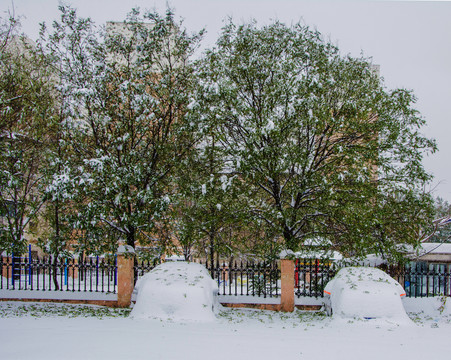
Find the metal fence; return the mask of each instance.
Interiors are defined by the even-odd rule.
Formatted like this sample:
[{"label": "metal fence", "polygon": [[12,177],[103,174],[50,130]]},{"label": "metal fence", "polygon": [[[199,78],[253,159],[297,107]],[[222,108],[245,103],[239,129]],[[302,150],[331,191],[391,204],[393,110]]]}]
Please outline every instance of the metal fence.
[{"label": "metal fence", "polygon": [[388,273],[393,277],[402,285],[403,285],[406,292],[406,296],[411,297],[451,296],[451,274],[449,265],[441,264],[413,263],[406,266],[403,272],[396,273],[392,275]]},{"label": "metal fence", "polygon": [[241,295],[263,297],[276,297],[280,296],[280,270],[277,262],[234,262],[230,264],[223,262],[222,264],[218,263],[214,264],[208,263],[204,264],[218,285],[218,295]]},{"label": "metal fence", "polygon": [[116,293],[117,289],[117,266],[115,256],[108,259],[96,257],[73,259],[59,259],[54,263],[51,258],[43,258],[43,259],[27,257],[0,257],[0,269],[1,273],[0,282],[0,289],[17,290],[67,291],[112,293]]},{"label": "metal fence", "polygon": [[[235,263],[231,267],[227,263],[211,265],[207,263],[206,266],[218,284],[219,290],[219,295],[247,295],[261,297],[275,297],[280,296],[280,269],[277,262],[271,263]],[[379,266],[385,272],[399,282],[405,289],[407,297],[414,297],[451,296],[451,266],[443,264],[410,263],[406,265]],[[295,284],[294,292],[296,297],[323,297],[326,284],[332,279],[341,267],[341,265],[324,259],[317,259],[304,258],[295,260],[294,280]]]},{"label": "metal fence", "polygon": [[134,269],[134,279],[135,285],[138,280],[148,272],[150,271],[161,262],[159,259],[149,260],[142,260],[135,258]]},{"label": "metal fence", "polygon": [[303,259],[295,259],[295,295],[298,297],[323,297],[324,295],[323,291],[325,286],[334,276],[336,272],[336,266],[331,262],[318,259],[310,259],[307,258]]},{"label": "metal fence", "polygon": [[[117,263],[115,255],[107,258],[94,257],[75,259],[60,259],[54,264],[51,258],[11,257],[0,257],[0,289],[86,292],[117,293]],[[256,262],[208,263],[204,264],[218,285],[218,295],[266,297],[277,297],[281,295],[281,274],[279,262]],[[451,296],[451,278],[450,265],[440,264],[412,263],[405,266],[386,266],[381,268],[402,285],[405,289],[407,297]],[[318,259],[296,259],[295,264],[294,280],[295,286],[294,291],[296,297],[322,297],[325,285],[329,282],[341,267],[336,263]],[[152,261],[143,261],[136,259],[134,268],[135,281],[154,268],[160,262]]]},{"label": "metal fence", "polygon": [[[380,268],[397,281],[404,287],[407,297],[422,297],[445,296],[451,297],[451,277],[450,266],[445,264],[430,264],[422,262],[423,263],[412,263],[405,265],[381,265]],[[323,291],[325,286],[335,275],[341,267],[339,264],[328,261],[317,259],[297,259],[295,262],[295,295],[298,297],[304,296],[309,297],[324,297]]]}]

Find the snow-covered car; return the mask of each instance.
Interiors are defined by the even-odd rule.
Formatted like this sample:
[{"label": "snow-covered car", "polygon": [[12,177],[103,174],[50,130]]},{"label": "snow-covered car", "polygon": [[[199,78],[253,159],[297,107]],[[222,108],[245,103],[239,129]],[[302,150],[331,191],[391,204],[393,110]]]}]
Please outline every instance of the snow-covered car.
[{"label": "snow-covered car", "polygon": [[324,290],[324,305],[328,314],[340,317],[372,319],[377,318],[406,318],[407,316],[401,299],[406,295],[404,289],[399,283],[384,272],[376,268],[362,267],[348,267],[340,270],[336,275],[326,286]]},{"label": "snow-covered car", "polygon": [[159,265],[141,278],[136,285],[137,291],[136,303],[133,308],[131,315],[132,318],[151,318],[170,319],[176,321],[211,321],[215,319],[215,315],[221,306],[217,297],[218,289],[216,282],[212,279],[209,272],[203,265],[181,261],[167,262]]}]

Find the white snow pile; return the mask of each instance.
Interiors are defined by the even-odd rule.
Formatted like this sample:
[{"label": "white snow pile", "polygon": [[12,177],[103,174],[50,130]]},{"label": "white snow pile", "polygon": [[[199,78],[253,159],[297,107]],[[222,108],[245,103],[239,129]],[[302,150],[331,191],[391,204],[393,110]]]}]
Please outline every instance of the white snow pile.
[{"label": "white snow pile", "polygon": [[325,302],[326,308],[330,305],[334,317],[343,318],[378,319],[387,319],[399,322],[410,322],[404,308],[401,298],[405,296],[405,291],[399,283],[384,272],[376,268],[360,267],[348,267],[340,270],[337,274],[326,286],[324,290],[325,294]]},{"label": "white snow pile", "polygon": [[145,319],[152,318],[169,319],[173,321],[184,321],[205,322],[214,321],[216,312],[221,308],[217,296],[218,290],[217,286],[204,266],[196,263],[182,262],[167,262],[158,266],[141,278],[136,285],[138,293],[136,303],[132,310],[131,317],[137,319]]},{"label": "white snow pile", "polygon": [[408,313],[413,314],[423,314],[428,318],[436,320],[442,318],[451,318],[451,298],[446,296],[439,296],[435,297],[415,298],[407,298],[403,300],[404,307]]}]

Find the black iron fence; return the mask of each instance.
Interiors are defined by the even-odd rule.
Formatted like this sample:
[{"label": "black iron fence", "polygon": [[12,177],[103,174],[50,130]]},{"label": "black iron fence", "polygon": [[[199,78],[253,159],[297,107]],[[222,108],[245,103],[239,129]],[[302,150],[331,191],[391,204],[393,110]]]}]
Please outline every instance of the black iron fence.
[{"label": "black iron fence", "polygon": [[1,273],[0,282],[0,289],[15,290],[69,291],[76,292],[91,292],[116,293],[117,289],[117,267],[116,258],[113,256],[107,259],[96,257],[73,259],[59,259],[55,262],[50,258],[12,257],[0,257],[0,269]]},{"label": "black iron fence", "polygon": [[[219,286],[219,295],[248,295],[262,297],[275,297],[280,296],[280,269],[277,262],[269,263],[241,263],[235,262],[230,266],[226,263],[212,265],[207,262],[206,266]],[[396,280],[404,287],[407,297],[414,297],[451,296],[451,265],[439,264],[411,263],[404,266],[383,266],[379,267]],[[323,297],[326,284],[331,280],[343,265],[323,259],[316,259],[304,258],[295,260],[295,269],[294,276],[295,286],[294,290],[297,297]]]},{"label": "black iron fence", "polygon": [[395,272],[393,275],[388,273],[393,277],[404,287],[407,297],[419,297],[442,296],[451,296],[451,274],[449,265],[441,264],[413,263],[406,266],[402,272]]},{"label": "black iron fence", "polygon": [[218,263],[212,264],[207,262],[205,265],[218,285],[218,295],[241,295],[263,297],[275,297],[280,296],[280,270],[277,262],[233,262],[230,264],[223,262],[222,264]]},{"label": "black iron fence", "polygon": [[138,258],[135,258],[134,267],[134,279],[135,285],[138,280],[148,272],[152,270],[156,266],[161,263],[160,259],[146,260],[142,260]]},{"label": "black iron fence", "polygon": [[304,258],[304,259],[295,259],[295,295],[298,297],[323,297],[324,295],[323,291],[325,286],[334,276],[336,272],[336,266],[333,262],[317,259]]},{"label": "black iron fence", "polygon": [[[422,262],[423,263],[412,263],[402,266],[403,265],[394,266],[382,265],[378,267],[384,271],[402,285],[406,292],[406,297],[422,297],[445,296],[451,297],[451,266],[446,264],[430,264]],[[295,262],[295,295],[298,297],[304,296],[309,297],[323,297],[326,284],[331,280],[343,265],[325,260],[315,259],[297,259]]]},{"label": "black iron fence", "polygon": [[[0,256],[0,289],[85,292],[116,293],[118,273],[116,257],[110,256],[106,258],[93,257],[74,259],[59,259],[55,263],[51,258],[7,257]],[[268,298],[281,296],[281,279],[280,262],[254,262],[208,263],[204,264],[218,285],[218,295],[249,296]],[[406,292],[407,297],[451,296],[451,265],[439,264],[412,263],[405,266],[382,266],[381,268],[402,285]],[[294,280],[295,285],[294,290],[296,297],[322,297],[325,285],[329,282],[341,267],[336,263],[321,259],[296,259],[295,263]],[[159,261],[142,261],[137,259],[134,267],[135,281],[158,265]]]}]

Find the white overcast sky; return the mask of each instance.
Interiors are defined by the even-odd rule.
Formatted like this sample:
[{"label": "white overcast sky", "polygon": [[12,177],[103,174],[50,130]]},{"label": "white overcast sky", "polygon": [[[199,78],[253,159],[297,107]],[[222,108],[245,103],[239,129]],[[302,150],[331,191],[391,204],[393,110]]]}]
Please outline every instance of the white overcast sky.
[{"label": "white overcast sky", "polygon": [[[451,201],[451,133],[451,1],[338,1],[270,0],[66,0],[65,3],[77,8],[80,16],[90,17],[99,25],[111,20],[120,22],[132,8],[165,10],[167,2],[174,9],[176,16],[184,19],[184,23],[188,30],[195,31],[205,27],[208,33],[204,40],[204,47],[213,45],[225,19],[230,15],[237,23],[255,18],[261,25],[276,19],[288,24],[299,21],[316,28],[339,47],[342,53],[349,53],[355,56],[364,55],[373,58],[373,63],[381,65],[381,73],[388,88],[401,87],[414,90],[418,100],[416,106],[428,123],[422,132],[427,136],[436,139],[439,149],[438,153],[424,159],[425,168],[435,176],[432,187],[434,194]],[[22,30],[34,40],[37,36],[40,22],[50,23],[59,17],[57,7],[60,0],[0,0],[1,17],[14,5],[16,15],[22,15]]]}]

